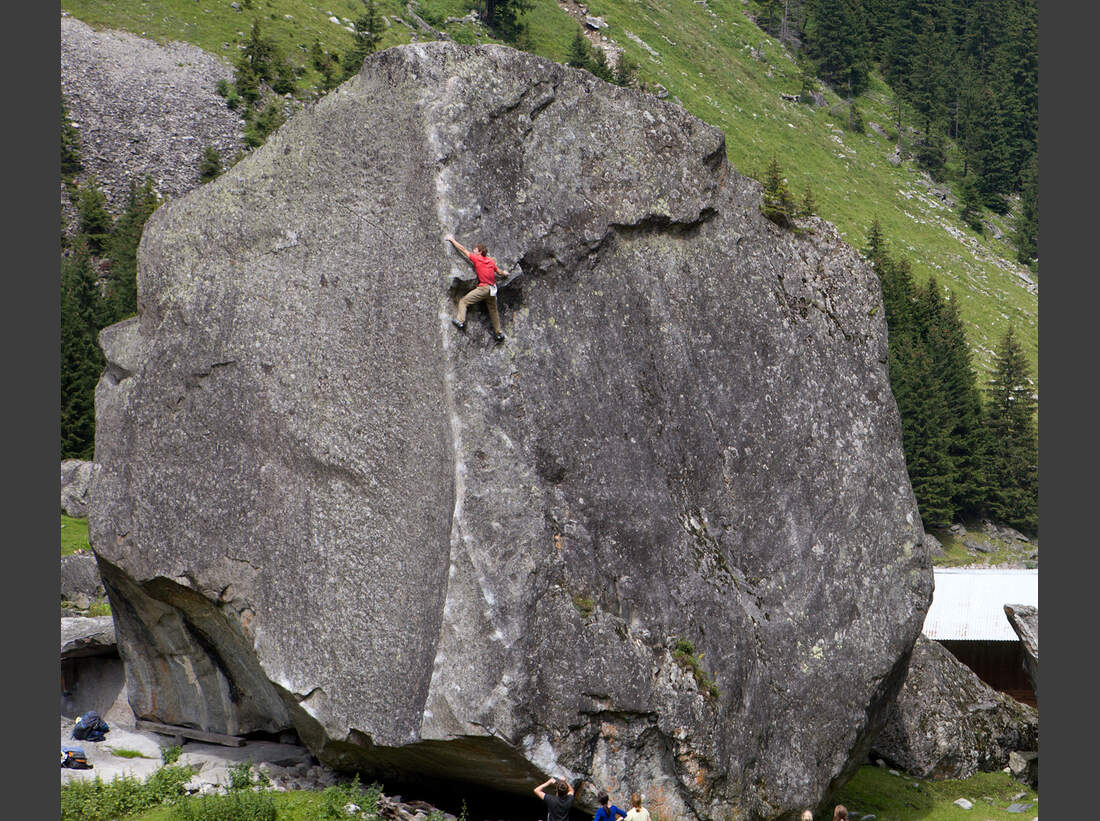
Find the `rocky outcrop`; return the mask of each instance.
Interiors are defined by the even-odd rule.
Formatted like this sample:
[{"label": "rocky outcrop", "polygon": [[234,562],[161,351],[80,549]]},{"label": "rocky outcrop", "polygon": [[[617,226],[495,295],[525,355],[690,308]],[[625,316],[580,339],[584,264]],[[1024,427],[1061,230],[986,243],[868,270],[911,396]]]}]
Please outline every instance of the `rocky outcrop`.
[{"label": "rocky outcrop", "polygon": [[106,196],[112,213],[119,214],[125,206],[131,180],[140,187],[148,174],[159,194],[166,198],[178,197],[200,184],[198,168],[203,149],[210,145],[226,164],[244,149],[242,120],[215,91],[218,80],[234,80],[231,64],[191,44],[173,41],[163,44],[127,32],[96,29],[64,13],[60,20],[60,71],[61,89],[80,138],[83,170],[81,180],[93,175]]},{"label": "rocky outcrop", "polygon": [[82,617],[60,618],[60,656],[62,660],[97,655],[117,655],[115,632],[112,616],[90,618]]},{"label": "rocky outcrop", "polygon": [[[435,43],[389,49],[368,58],[360,74],[291,121],[221,178],[156,211],[139,248],[139,316],[101,332],[108,367],[97,389],[97,474],[90,534],[112,602],[131,703],[138,717],[235,734],[293,728],[325,764],[375,772],[438,776],[525,794],[548,774],[582,777],[621,794],[643,784],[651,806],[674,818],[778,818],[815,802],[862,763],[902,677],[931,596],[932,574],[902,452],[899,420],[888,382],[881,293],[874,273],[828,224],[811,219],[797,235],[762,219],[760,186],[728,167],[723,135],[675,106],[512,49]],[[524,275],[499,293],[507,341],[494,347],[483,309],[474,309],[462,335],[448,321],[470,267],[442,238],[451,230],[466,244],[484,240],[503,268]],[[588,785],[577,802],[595,805]]]},{"label": "rocky outcrop", "polygon": [[77,518],[84,518],[88,516],[89,492],[94,463],[89,461],[71,459],[61,461],[60,472],[60,508],[62,513]]},{"label": "rocky outcrop", "polygon": [[1039,673],[1038,632],[1038,610],[1036,606],[1017,604],[1006,604],[1003,609],[1013,629],[1020,638],[1024,659],[1024,668],[1030,681],[1037,703],[1039,695],[1038,683]]},{"label": "rocky outcrop", "polygon": [[87,608],[92,600],[105,596],[105,590],[100,578],[95,557],[87,554],[75,554],[61,557],[60,562],[60,597],[62,601],[77,603],[83,608]]},{"label": "rocky outcrop", "polygon": [[1005,768],[1012,752],[1037,750],[1038,744],[1038,715],[1035,709],[989,687],[939,643],[921,636],[914,649],[905,683],[890,710],[885,726],[874,743],[872,752],[913,776],[928,779],[963,779],[980,771],[989,772]]}]

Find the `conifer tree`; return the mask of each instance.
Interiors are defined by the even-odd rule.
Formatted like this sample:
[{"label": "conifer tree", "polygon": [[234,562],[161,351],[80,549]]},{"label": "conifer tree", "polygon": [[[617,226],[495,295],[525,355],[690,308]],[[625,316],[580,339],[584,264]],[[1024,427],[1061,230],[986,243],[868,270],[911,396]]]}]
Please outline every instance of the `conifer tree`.
[{"label": "conifer tree", "polygon": [[1039,227],[1037,159],[1034,155],[1024,171],[1021,187],[1020,206],[1014,222],[1013,241],[1017,251],[1017,261],[1027,264],[1038,257],[1038,239]]},{"label": "conifer tree", "polygon": [[199,165],[199,177],[202,182],[207,182],[216,178],[222,172],[222,165],[220,156],[214,147],[207,145],[203,149]]},{"label": "conifer tree", "polygon": [[383,25],[375,0],[363,0],[364,6],[364,13],[354,22],[355,36],[355,42],[352,48],[347,54],[344,63],[344,79],[350,78],[359,72],[366,57],[376,51],[381,40]]},{"label": "conifer tree", "polygon": [[806,41],[807,53],[816,65],[818,76],[840,93],[853,98],[864,90],[869,79],[870,59],[867,37],[867,23],[861,0],[811,0],[807,6]]},{"label": "conifer tree", "polygon": [[94,391],[105,363],[97,342],[98,324],[102,309],[91,255],[86,239],[79,235],[74,242],[72,255],[61,262],[60,420],[61,424],[61,457],[91,460],[94,454]]},{"label": "conifer tree", "polygon": [[800,211],[800,216],[805,217],[811,216],[816,214],[816,203],[811,188],[808,184],[805,189]]},{"label": "conifer tree", "polygon": [[508,42],[515,42],[523,36],[526,30],[526,25],[522,20],[523,15],[534,6],[533,0],[485,0],[485,5],[482,20],[497,36]]},{"label": "conifer tree", "polygon": [[94,177],[89,177],[84,186],[78,189],[76,206],[78,217],[78,229],[85,237],[90,251],[94,254],[101,254],[106,246],[113,224],[113,220],[107,208],[106,197],[100,190]]},{"label": "conifer tree", "polygon": [[1010,326],[997,346],[994,370],[987,388],[987,420],[991,445],[988,468],[991,489],[989,511],[993,518],[1028,533],[1036,533],[1038,529],[1038,447],[1035,417],[1036,406],[1026,357]]},{"label": "conifer tree", "polygon": [[614,78],[613,72],[606,55],[605,51],[600,47],[595,47],[595,55],[590,70],[597,77],[607,82],[612,82]]},{"label": "conifer tree", "polygon": [[765,217],[782,227],[791,227],[798,208],[793,197],[790,192],[776,157],[773,156],[764,175],[763,186],[763,201],[761,210]]},{"label": "conifer tree", "polygon": [[78,132],[70,119],[64,96],[61,94],[61,139],[60,154],[61,176],[64,181],[71,181],[82,169],[81,146]]},{"label": "conifer tree", "polygon": [[131,180],[126,208],[117,220],[109,243],[108,252],[111,263],[112,279],[106,296],[109,309],[109,319],[104,324],[116,322],[133,315],[137,312],[136,284],[137,250],[145,224],[160,202],[150,177],[146,178],[140,189]]},{"label": "conifer tree", "polygon": [[943,423],[946,435],[947,456],[950,464],[950,500],[955,513],[973,517],[984,511],[989,489],[985,469],[988,452],[988,440],[978,383],[957,302],[951,292],[945,300],[941,295],[938,283],[933,276],[920,291],[919,301],[925,348],[929,355],[938,393],[943,397],[946,413]]},{"label": "conifer tree", "polygon": [[620,53],[614,72],[613,82],[617,85],[625,87],[633,85],[636,80],[640,66],[624,51]]},{"label": "conifer tree", "polygon": [[592,61],[590,44],[578,27],[573,39],[570,43],[567,54],[567,65],[576,68],[590,70]]},{"label": "conifer tree", "polygon": [[948,439],[944,424],[948,411],[942,395],[937,387],[931,358],[915,338],[906,336],[890,340],[890,380],[902,422],[903,444],[908,473],[923,524],[927,527],[943,527],[951,524],[955,511],[952,502],[952,467],[948,451]]}]

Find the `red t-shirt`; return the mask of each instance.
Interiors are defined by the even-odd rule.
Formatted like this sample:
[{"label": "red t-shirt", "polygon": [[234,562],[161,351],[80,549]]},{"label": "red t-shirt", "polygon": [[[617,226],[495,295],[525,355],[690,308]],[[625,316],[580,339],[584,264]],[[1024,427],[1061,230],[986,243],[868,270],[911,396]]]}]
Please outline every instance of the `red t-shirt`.
[{"label": "red t-shirt", "polygon": [[495,272],[499,270],[495,262],[492,258],[471,252],[468,257],[474,266],[476,272],[479,285],[495,285]]}]

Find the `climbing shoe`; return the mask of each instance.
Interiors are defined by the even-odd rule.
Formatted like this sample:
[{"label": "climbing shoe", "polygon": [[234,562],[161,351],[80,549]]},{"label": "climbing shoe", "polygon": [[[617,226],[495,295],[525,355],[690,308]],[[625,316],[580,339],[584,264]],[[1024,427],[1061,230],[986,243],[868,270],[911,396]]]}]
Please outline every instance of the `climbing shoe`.
[{"label": "climbing shoe", "polygon": [[501,333],[494,335],[494,341],[498,343],[502,342],[505,338],[505,336]]},{"label": "climbing shoe", "polygon": [[451,322],[457,329],[461,330],[465,330],[465,322],[460,322],[456,319],[452,318]]}]

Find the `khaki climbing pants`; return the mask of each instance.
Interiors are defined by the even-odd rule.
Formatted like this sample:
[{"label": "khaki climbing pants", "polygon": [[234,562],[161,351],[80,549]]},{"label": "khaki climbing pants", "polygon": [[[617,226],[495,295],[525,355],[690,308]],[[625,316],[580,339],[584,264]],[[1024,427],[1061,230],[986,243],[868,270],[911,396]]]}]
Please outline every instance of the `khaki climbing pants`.
[{"label": "khaki climbing pants", "polygon": [[464,323],[466,319],[467,307],[482,301],[486,301],[486,305],[494,331],[498,335],[502,334],[502,330],[497,307],[497,301],[495,296],[491,295],[489,286],[481,285],[468,292],[458,303],[457,318],[459,323]]}]

